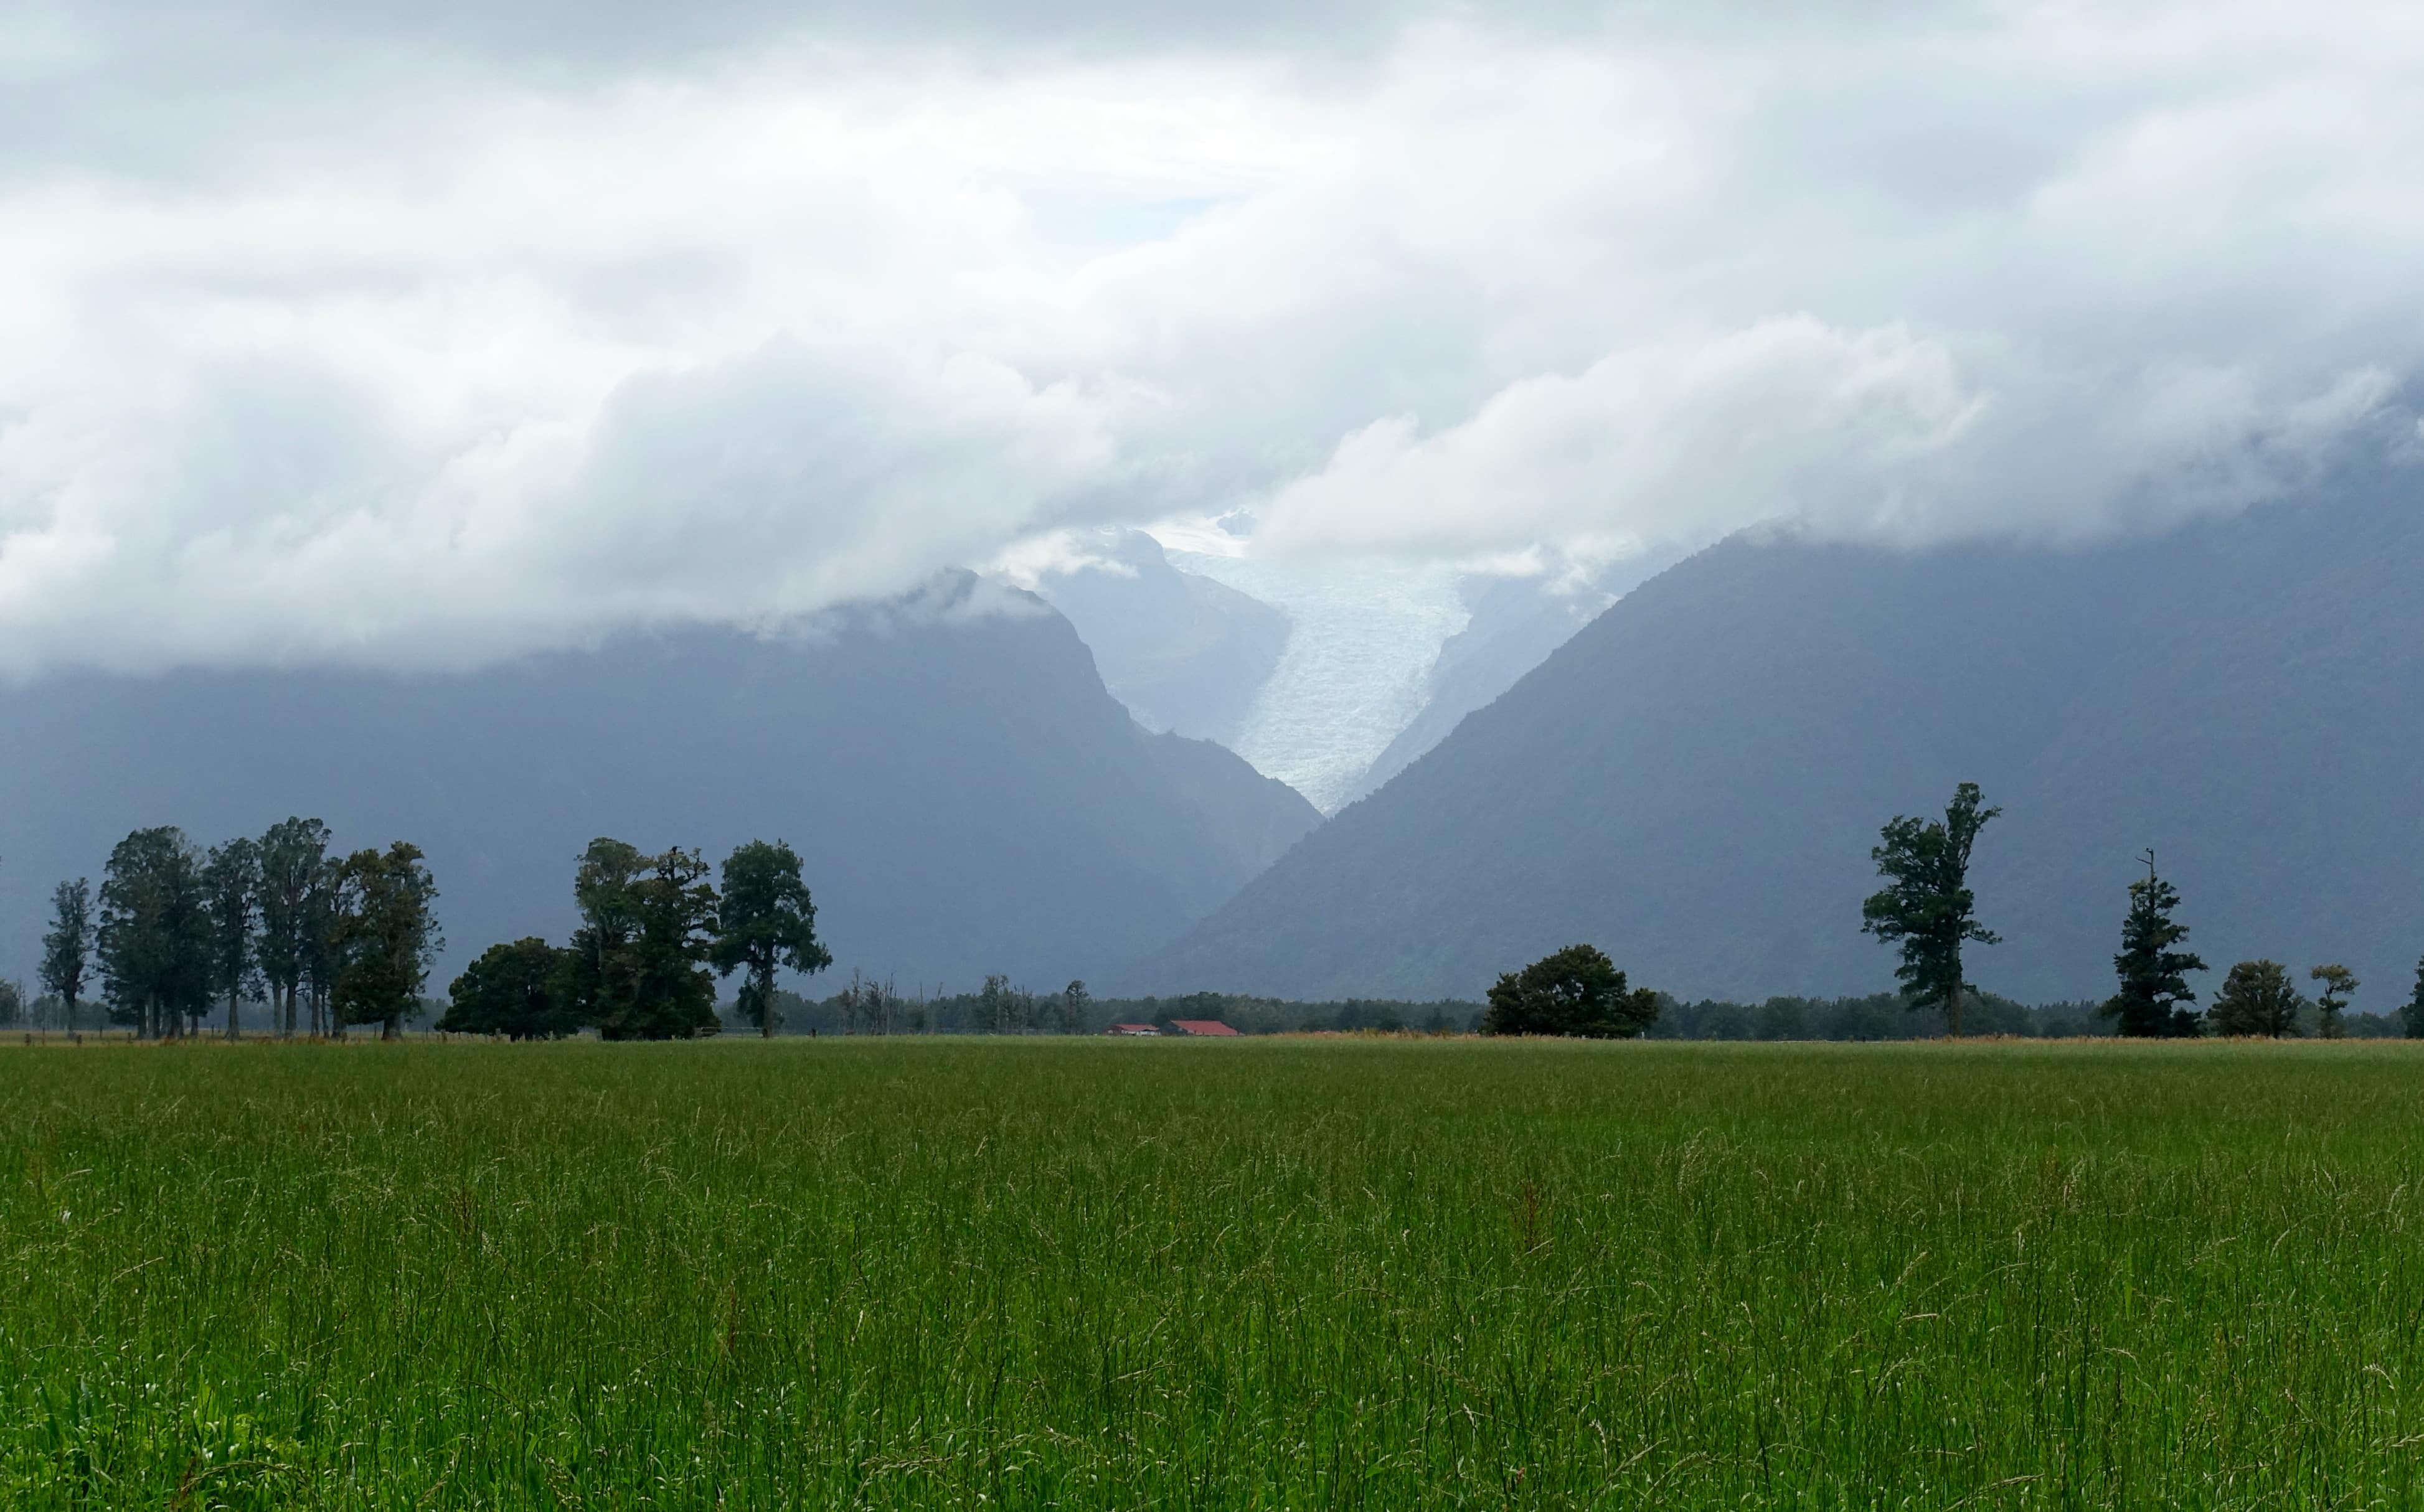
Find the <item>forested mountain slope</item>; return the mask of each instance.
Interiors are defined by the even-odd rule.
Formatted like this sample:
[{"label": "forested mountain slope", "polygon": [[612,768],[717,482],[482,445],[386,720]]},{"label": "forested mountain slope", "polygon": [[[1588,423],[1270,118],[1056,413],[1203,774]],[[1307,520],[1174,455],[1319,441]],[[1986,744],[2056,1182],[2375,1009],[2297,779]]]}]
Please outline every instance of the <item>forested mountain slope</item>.
[{"label": "forested mountain slope", "polygon": [[1981,543],[1913,552],[1749,534],[1726,541],[1637,588],[1374,796],[1346,810],[1210,918],[1117,984],[1135,990],[1216,989],[1299,996],[1475,995],[1500,971],[1575,940],[1601,943],[1642,982],[1685,995],[1851,994],[1890,985],[1889,951],[1857,931],[1878,824],[1895,812],[1938,813],[1958,779],[1977,779],[2006,813],[1987,830],[1972,877],[1985,919],[2007,942],[1974,956],[1972,977],[1989,989],[2033,1000],[2105,994],[2135,853],[2151,845],[2185,896],[2193,944],[2214,966],[2263,953],[2296,966],[2343,960],[2367,979],[2364,1007],[2404,996],[2424,941],[2424,512],[2379,480],[2339,490],[2335,503],[2274,506],[2145,539],[2078,550]]},{"label": "forested mountain slope", "polygon": [[590,837],[610,834],[644,847],[702,846],[712,863],[749,837],[788,838],[802,853],[838,969],[897,975],[900,987],[970,987],[987,971],[1049,989],[1134,955],[1199,919],[1318,820],[1305,800],[1210,743],[1146,734],[1106,692],[1070,625],[1040,602],[959,578],[902,602],[827,616],[805,633],[773,640],[711,629],[620,637],[598,650],[549,654],[467,675],[410,676],[348,671],[183,671],[152,678],[63,673],[0,695],[0,973],[32,979],[47,891],[61,877],[100,876],[112,843],[134,826],[176,823],[201,844],[260,831],[289,813],[325,818],[344,848],[410,838],[429,852],[452,967],[493,941],[569,929],[574,859]]}]

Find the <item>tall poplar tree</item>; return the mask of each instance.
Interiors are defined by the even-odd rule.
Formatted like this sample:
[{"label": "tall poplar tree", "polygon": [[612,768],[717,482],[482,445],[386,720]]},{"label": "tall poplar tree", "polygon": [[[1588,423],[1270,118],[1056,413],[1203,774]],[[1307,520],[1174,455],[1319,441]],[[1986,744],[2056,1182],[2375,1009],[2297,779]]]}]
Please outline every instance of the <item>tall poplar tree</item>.
[{"label": "tall poplar tree", "polygon": [[2000,938],[1978,922],[1966,877],[1977,835],[2001,809],[1985,806],[1978,785],[1962,781],[1941,821],[1897,816],[1881,828],[1881,843],[1871,855],[1889,885],[1864,900],[1862,931],[1898,947],[1901,959],[1896,970],[1909,1010],[1942,1006],[1951,1034],[1961,1035],[1960,1007],[1964,994],[1977,989],[1964,979],[1963,946],[1968,943],[1997,944]]},{"label": "tall poplar tree", "polygon": [[639,931],[633,889],[648,860],[634,845],[609,837],[598,837],[591,842],[577,864],[573,894],[582,923],[572,935],[566,965],[566,989],[579,1023],[596,1027],[629,1014],[632,989],[630,948]]},{"label": "tall poplar tree", "polygon": [[104,871],[97,942],[104,986],[118,1014],[135,1025],[138,1034],[165,1038],[180,1033],[209,1006],[212,935],[199,855],[178,828],[163,826],[135,831],[114,847]]},{"label": "tall poplar tree", "polygon": [[211,970],[214,989],[226,996],[228,1039],[240,1038],[240,1002],[247,991],[258,985],[257,931],[262,859],[256,842],[240,837],[212,849],[204,867],[203,880],[211,931]]},{"label": "tall poplar tree", "polygon": [[330,941],[335,965],[331,1005],[341,1024],[380,1024],[384,1041],[399,1038],[404,1019],[420,1009],[421,995],[441,938],[432,909],[438,891],[419,848],[399,840],[383,851],[364,849],[346,857],[338,869],[336,905]]},{"label": "tall poplar tree", "polygon": [[2405,1037],[2412,1039],[2424,1039],[2424,960],[2419,960],[2411,998],[2401,1011],[2404,1022]]},{"label": "tall poplar tree", "polygon": [[261,877],[259,891],[260,928],[258,963],[270,994],[272,1017],[279,1034],[291,1037],[297,1029],[297,1004],[325,934],[325,891],[329,882],[328,847],[331,836],[327,826],[317,819],[290,818],[272,826],[258,842]]},{"label": "tall poplar tree", "polygon": [[85,987],[93,947],[92,894],[88,879],[59,883],[54,892],[54,923],[44,935],[40,976],[46,991],[57,996],[63,1005],[64,1026],[72,1036],[77,1029],[77,1006]]},{"label": "tall poplar tree", "polygon": [[2193,1037],[2200,1031],[2200,1019],[2193,1008],[2197,996],[2185,981],[2185,973],[2206,969],[2206,963],[2195,954],[2175,948],[2191,931],[2170,916],[2179,901],[2177,891],[2157,874],[2152,851],[2145,854],[2148,876],[2129,884],[2130,906],[2124,924],[2122,948],[2113,959],[2120,990],[2099,1009],[2100,1014],[2114,1019],[2119,1034],[2129,1037]]}]

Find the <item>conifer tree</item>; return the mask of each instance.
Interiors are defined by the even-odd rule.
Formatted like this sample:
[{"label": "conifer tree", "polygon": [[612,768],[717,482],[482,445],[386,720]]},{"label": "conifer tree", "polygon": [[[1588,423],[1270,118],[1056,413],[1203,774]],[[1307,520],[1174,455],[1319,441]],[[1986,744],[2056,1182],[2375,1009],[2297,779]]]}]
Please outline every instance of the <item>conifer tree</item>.
[{"label": "conifer tree", "polygon": [[2325,983],[2316,1001],[2319,1015],[2318,1031],[2320,1037],[2329,1039],[2344,1038],[2346,1031],[2342,1014],[2353,993],[2362,983],[2345,965],[2335,963],[2314,966],[2309,979]]},{"label": "conifer tree", "polygon": [[2186,1037],[2197,1034],[2200,1021],[2192,1008],[2196,995],[2185,981],[2184,973],[2205,969],[2205,963],[2195,954],[2175,948],[2190,932],[2170,916],[2179,900],[2177,889],[2158,876],[2152,851],[2145,856],[2148,876],[2129,884],[2130,905],[2124,926],[2122,950],[2113,959],[2119,978],[2119,991],[2099,1009],[2101,1015],[2114,1019],[2120,1035],[2131,1037]]},{"label": "conifer tree", "polygon": [[2406,1038],[2424,1039],[2424,960],[2419,960],[2414,987],[2410,1001],[2401,1009]]}]

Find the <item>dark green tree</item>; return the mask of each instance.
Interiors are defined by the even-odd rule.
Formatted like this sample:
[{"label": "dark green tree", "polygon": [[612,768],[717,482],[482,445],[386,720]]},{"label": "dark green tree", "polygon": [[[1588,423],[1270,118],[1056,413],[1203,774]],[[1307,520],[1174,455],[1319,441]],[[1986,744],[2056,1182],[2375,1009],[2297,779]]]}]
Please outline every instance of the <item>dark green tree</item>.
[{"label": "dark green tree", "polygon": [[46,991],[60,999],[66,1029],[72,1035],[77,1029],[77,1006],[85,988],[94,943],[91,887],[87,879],[59,883],[54,892],[54,918],[52,928],[44,934],[40,977]]},{"label": "dark green tree", "polygon": [[330,1004],[339,1024],[379,1024],[383,1040],[399,1039],[404,1021],[420,1011],[421,996],[441,939],[432,906],[439,893],[419,848],[399,840],[383,851],[363,849],[346,857],[337,870],[336,908],[328,943],[335,966]]},{"label": "dark green tree", "polygon": [[1629,990],[1626,977],[1604,953],[1590,945],[1574,945],[1511,973],[1503,974],[1490,990],[1480,1032],[1491,1035],[1528,1035],[1628,1039],[1645,1033],[1659,1012],[1658,995],[1650,989]]},{"label": "dark green tree", "polygon": [[581,1024],[595,1027],[631,1015],[630,996],[633,987],[631,947],[638,931],[634,888],[646,868],[647,857],[629,843],[601,836],[589,843],[577,866],[574,885],[575,901],[583,922],[572,937],[566,979],[566,990]]},{"label": "dark green tree", "polygon": [[114,847],[104,874],[97,943],[104,985],[116,1015],[145,1036],[164,1038],[179,1034],[208,1008],[211,986],[212,931],[199,856],[179,828],[165,826],[135,831]]},{"label": "dark green tree", "polygon": [[786,842],[758,841],[740,846],[723,864],[719,930],[710,956],[718,976],[742,971],[739,1006],[742,1016],[771,1039],[780,1022],[773,999],[777,973],[785,969],[809,976],[832,964],[832,957],[815,934],[815,906],[803,877],[802,860]]},{"label": "dark green tree", "polygon": [[2297,1018],[2305,1002],[2291,984],[2286,967],[2269,960],[2244,961],[2232,967],[2207,1015],[2209,1028],[2217,1035],[2242,1037],[2284,1037],[2297,1034]]},{"label": "dark green tree", "polygon": [[2129,884],[2130,906],[2125,920],[2122,947],[2113,959],[2120,989],[2098,1011],[2115,1021],[2119,1034],[2130,1037],[2193,1037],[2200,1031],[2200,1019],[2192,1007],[2197,996],[2186,982],[2184,973],[2207,969],[2197,955],[2174,948],[2191,932],[2170,916],[2180,899],[2175,888],[2157,875],[2152,851],[2145,856],[2148,876]]},{"label": "dark green tree", "polygon": [[1063,1034],[1077,1034],[1085,1031],[1092,999],[1087,984],[1080,979],[1067,984],[1057,1002],[1056,1027]]},{"label": "dark green tree", "polygon": [[224,995],[227,1007],[227,1038],[240,1038],[240,1005],[247,993],[258,991],[257,931],[261,873],[259,846],[248,838],[239,838],[211,849],[204,867],[203,880],[210,913],[212,939],[211,966],[214,989]]},{"label": "dark green tree", "polygon": [[2401,1011],[2404,1023],[2405,1037],[2412,1039],[2424,1039],[2424,961],[2419,961],[2411,998]]},{"label": "dark green tree", "polygon": [[566,980],[580,1021],[596,1026],[602,1037],[614,1040],[688,1038],[717,1032],[713,973],[705,965],[717,937],[718,900],[699,853],[676,848],[651,857],[620,841],[601,837],[588,847],[576,876],[575,893],[584,922],[574,937]]},{"label": "dark green tree", "polygon": [[566,985],[569,953],[534,936],[492,946],[450,985],[450,1006],[435,1027],[443,1031],[504,1036],[514,1040],[559,1038],[576,1033],[580,1026]]},{"label": "dark green tree", "polygon": [[1881,828],[1882,842],[1871,855],[1888,884],[1863,903],[1863,931],[1898,946],[1901,959],[1896,970],[1907,1009],[1943,1008],[1951,1034],[1960,1036],[1962,996],[1978,989],[1964,979],[1963,946],[1968,943],[1997,944],[2000,938],[1976,920],[1974,896],[1965,881],[1977,835],[2001,809],[1982,806],[1982,793],[1976,783],[1960,783],[1941,822],[1898,816]]},{"label": "dark green tree", "polygon": [[[268,990],[272,1018],[279,1034],[292,1037],[297,1030],[297,1003],[307,984],[314,979],[314,959],[323,953],[331,871],[327,857],[331,832],[317,819],[290,818],[272,826],[258,842],[261,875],[259,891],[260,931],[257,951],[260,970]],[[317,1033],[320,1004],[315,1000],[313,1030]]]},{"label": "dark green tree", "polygon": [[2318,1011],[2318,1033],[2320,1038],[2337,1039],[2346,1037],[2346,1027],[2342,1015],[2354,992],[2362,983],[2343,963],[2318,964],[2310,970],[2310,979],[2323,982],[2323,987],[2314,1002]]},{"label": "dark green tree", "polygon": [[1006,975],[987,975],[970,1006],[968,1028],[974,1033],[997,1034],[1009,1032],[1014,1027],[1016,1016],[1015,995],[1011,989]]}]

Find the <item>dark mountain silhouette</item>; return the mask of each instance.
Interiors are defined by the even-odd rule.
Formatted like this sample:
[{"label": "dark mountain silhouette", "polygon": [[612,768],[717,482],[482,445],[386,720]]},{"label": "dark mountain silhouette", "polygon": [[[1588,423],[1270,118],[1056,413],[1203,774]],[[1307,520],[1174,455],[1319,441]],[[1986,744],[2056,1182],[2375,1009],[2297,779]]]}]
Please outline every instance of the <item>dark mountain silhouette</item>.
[{"label": "dark mountain silhouette", "polygon": [[704,629],[615,638],[598,649],[543,655],[470,674],[412,676],[358,671],[183,671],[146,677],[72,672],[0,693],[0,971],[31,978],[49,889],[61,877],[99,877],[112,843],[133,827],[174,822],[205,845],[297,813],[326,819],[348,849],[408,837],[427,850],[438,881],[450,971],[488,944],[533,932],[561,939],[571,924],[574,860],[590,837],[610,834],[646,848],[700,846],[713,863],[748,837],[787,838],[802,852],[837,968],[894,976],[901,987],[971,987],[989,971],[1048,989],[1135,955],[1202,916],[1318,821],[1305,800],[1210,743],[1145,733],[1106,691],[1070,625],[1037,600],[959,577],[902,601],[830,615],[781,639]]},{"label": "dark mountain silhouette", "polygon": [[1958,779],[1976,779],[2007,812],[1987,830],[1972,877],[1985,918],[2007,942],[1972,958],[1982,986],[2028,999],[2105,995],[2135,854],[2148,845],[2183,893],[2192,943],[2217,970],[2244,956],[2351,964],[2366,980],[2364,1007],[2403,999],[2424,940],[2424,514],[2378,478],[2333,490],[2342,503],[2268,507],[2150,538],[2073,549],[2001,543],[1910,551],[1818,543],[1777,533],[1732,538],[1638,587],[1373,796],[1337,816],[1220,911],[1115,985],[1135,990],[1214,989],[1300,997],[1475,995],[1499,973],[1577,940],[1603,945],[1636,980],[1691,996],[1858,993],[1891,987],[1889,951],[1857,931],[1878,825],[1893,813],[1938,813]]}]

